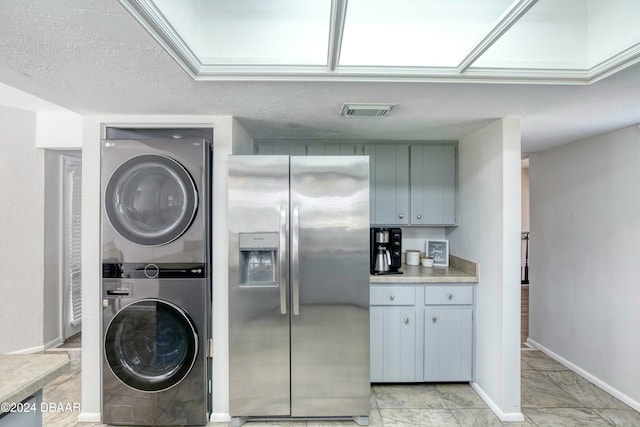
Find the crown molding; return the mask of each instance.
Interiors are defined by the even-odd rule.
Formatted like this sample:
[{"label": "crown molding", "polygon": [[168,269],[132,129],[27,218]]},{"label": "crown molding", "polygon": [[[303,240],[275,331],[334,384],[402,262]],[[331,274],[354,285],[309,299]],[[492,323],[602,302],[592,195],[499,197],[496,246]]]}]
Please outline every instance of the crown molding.
[{"label": "crown molding", "polygon": [[589,83],[594,83],[612,75],[613,74],[639,62],[640,60],[640,43],[636,43],[628,48],[593,67],[589,71]]},{"label": "crown molding", "polygon": [[151,0],[118,0],[121,5],[128,11],[143,28],[146,32],[150,34],[160,45],[176,62],[182,68],[195,80],[203,66],[198,57],[189,47]]}]

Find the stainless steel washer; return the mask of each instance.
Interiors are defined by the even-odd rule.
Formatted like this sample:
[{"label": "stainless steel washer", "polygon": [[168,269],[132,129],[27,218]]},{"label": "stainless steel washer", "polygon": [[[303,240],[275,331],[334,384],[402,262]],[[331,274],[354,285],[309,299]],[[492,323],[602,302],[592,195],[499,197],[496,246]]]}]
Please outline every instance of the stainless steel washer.
[{"label": "stainless steel washer", "polygon": [[[198,272],[185,272],[195,277],[152,279],[143,278],[143,269],[138,268],[132,271],[123,270],[118,278],[103,278],[103,422],[112,425],[205,425],[208,420],[210,396],[209,391],[210,361],[207,357],[208,301],[209,297],[206,279],[200,277]],[[167,275],[161,270],[159,275]]]}]

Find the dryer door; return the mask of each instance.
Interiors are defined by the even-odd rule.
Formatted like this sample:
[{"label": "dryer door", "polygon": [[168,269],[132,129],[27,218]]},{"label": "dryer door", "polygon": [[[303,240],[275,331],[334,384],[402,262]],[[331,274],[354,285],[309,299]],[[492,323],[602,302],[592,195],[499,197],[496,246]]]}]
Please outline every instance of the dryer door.
[{"label": "dryer door", "polygon": [[111,370],[123,383],[137,390],[152,392],[162,391],[174,386],[184,379],[193,367],[198,353],[198,338],[196,329],[188,315],[180,307],[165,301],[154,299],[143,299],[126,306],[114,316],[106,330],[104,348],[106,359]]},{"label": "dryer door", "polygon": [[188,171],[178,162],[167,156],[146,154],[131,158],[120,165],[109,178],[105,193],[105,208],[108,218],[115,230],[129,241],[146,246],[157,246],[169,243],[181,236],[190,226],[195,216],[198,206],[197,188]]}]

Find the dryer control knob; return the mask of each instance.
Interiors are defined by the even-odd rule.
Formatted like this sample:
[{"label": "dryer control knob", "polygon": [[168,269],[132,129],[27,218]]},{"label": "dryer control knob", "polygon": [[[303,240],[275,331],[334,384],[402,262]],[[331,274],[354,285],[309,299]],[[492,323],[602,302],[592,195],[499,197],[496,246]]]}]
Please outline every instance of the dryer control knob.
[{"label": "dryer control knob", "polygon": [[153,264],[147,264],[144,269],[144,273],[147,278],[153,279],[158,277],[159,275],[159,268],[157,265]]}]

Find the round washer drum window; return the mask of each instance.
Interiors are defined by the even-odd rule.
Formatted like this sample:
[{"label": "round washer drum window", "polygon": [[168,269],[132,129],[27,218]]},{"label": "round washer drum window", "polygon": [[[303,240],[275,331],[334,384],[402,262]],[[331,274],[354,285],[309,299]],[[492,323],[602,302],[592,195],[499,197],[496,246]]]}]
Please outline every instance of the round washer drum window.
[{"label": "round washer drum window", "polygon": [[196,330],[185,312],[171,303],[153,299],[144,299],[131,304],[120,311],[111,321],[106,331],[104,347],[108,364],[114,374],[125,384],[137,390],[152,392],[162,391],[174,386],[184,379],[194,365],[197,355],[198,342]]},{"label": "round washer drum window", "polygon": [[112,175],[107,185],[105,195],[105,210],[112,225],[123,237],[132,242],[147,246],[157,246],[169,243],[181,236],[189,227],[195,216],[198,204],[197,189],[191,176],[181,164],[169,157],[158,155],[142,155],[130,159],[119,166]]}]

